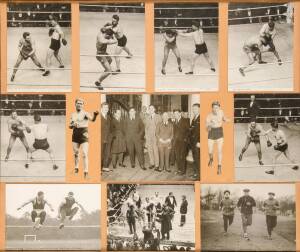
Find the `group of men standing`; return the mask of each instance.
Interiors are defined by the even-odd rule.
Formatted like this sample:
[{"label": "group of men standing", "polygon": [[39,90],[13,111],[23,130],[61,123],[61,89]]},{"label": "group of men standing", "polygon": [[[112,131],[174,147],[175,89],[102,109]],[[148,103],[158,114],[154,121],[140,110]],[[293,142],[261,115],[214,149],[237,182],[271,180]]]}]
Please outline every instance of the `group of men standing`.
[{"label": "group of men standing", "polygon": [[129,153],[131,168],[135,168],[135,157],[137,157],[141,170],[147,170],[145,163],[144,148],[148,149],[149,165],[148,169],[160,172],[164,171],[170,173],[172,172],[170,168],[172,165],[176,165],[177,169],[174,174],[185,175],[187,167],[187,155],[190,148],[193,158],[193,171],[192,178],[199,178],[200,156],[200,115],[199,117],[200,103],[195,103],[192,107],[192,120],[183,117],[182,112],[178,109],[174,109],[172,118],[168,112],[164,112],[160,114],[156,113],[156,109],[154,105],[149,106],[146,113],[139,115],[134,107],[129,108],[128,116],[123,117],[120,108],[110,112],[109,103],[102,103],[101,108],[102,172],[110,172],[110,162],[114,169],[121,167],[126,167],[123,162],[125,153]]}]

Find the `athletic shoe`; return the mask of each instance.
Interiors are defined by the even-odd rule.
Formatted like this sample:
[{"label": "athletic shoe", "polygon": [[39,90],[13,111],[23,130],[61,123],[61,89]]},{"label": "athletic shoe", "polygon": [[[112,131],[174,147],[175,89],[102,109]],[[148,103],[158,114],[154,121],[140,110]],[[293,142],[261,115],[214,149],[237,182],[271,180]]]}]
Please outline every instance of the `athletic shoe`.
[{"label": "athletic shoe", "polygon": [[212,167],[213,161],[213,160],[214,159],[210,158],[208,163],[208,167]]},{"label": "athletic shoe", "polygon": [[122,71],[119,69],[115,71],[113,71],[112,75],[116,75],[120,73]]},{"label": "athletic shoe", "polygon": [[6,156],[4,161],[7,162],[8,162],[9,157],[7,156]]},{"label": "athletic shoe", "polygon": [[28,163],[26,164],[25,165],[26,170],[28,167],[29,169],[29,164]]},{"label": "athletic shoe", "polygon": [[178,71],[181,72],[182,72],[182,67],[180,66],[178,66]]},{"label": "athletic shoe", "polygon": [[58,167],[55,163],[53,166],[53,170],[57,170],[58,168]]},{"label": "athletic shoe", "polygon": [[264,164],[260,159],[259,164],[259,165],[263,166]]},{"label": "athletic shoe", "polygon": [[274,171],[272,170],[268,171],[265,171],[266,174],[274,175]]},{"label": "athletic shoe", "polygon": [[239,71],[244,78],[245,76],[245,74],[243,69],[241,68],[239,68]]},{"label": "athletic shoe", "polygon": [[48,70],[46,70],[42,76],[46,76],[50,75],[50,71]]},{"label": "athletic shoe", "polygon": [[161,71],[162,75],[166,75],[166,73],[165,69],[162,69]]},{"label": "athletic shoe", "polygon": [[45,68],[39,68],[40,71],[45,72],[46,71]]},{"label": "athletic shoe", "polygon": [[263,61],[259,61],[258,64],[267,64],[267,62]]},{"label": "athletic shoe", "polygon": [[239,156],[239,161],[242,161],[243,156],[242,152]]},{"label": "athletic shoe", "polygon": [[12,75],[10,81],[13,82],[15,77],[16,76]]},{"label": "athletic shoe", "polygon": [[99,90],[103,90],[103,88],[100,82],[98,81],[97,80],[94,84],[96,85]]},{"label": "athletic shoe", "polygon": [[59,225],[59,229],[62,229],[64,227],[64,223],[60,223]]},{"label": "athletic shoe", "polygon": [[130,59],[134,56],[132,54],[128,54],[128,56],[126,56],[126,59]]},{"label": "athletic shoe", "polygon": [[299,168],[299,166],[295,165],[297,166],[293,166],[292,169],[294,170],[298,170]]},{"label": "athletic shoe", "polygon": [[60,65],[59,68],[65,68],[64,65]]},{"label": "athletic shoe", "polygon": [[193,75],[193,71],[191,71],[189,72],[184,73],[187,75]]},{"label": "athletic shoe", "polygon": [[88,177],[88,172],[84,172],[84,178],[87,179]]},{"label": "athletic shoe", "polygon": [[218,165],[217,174],[218,175],[220,175],[222,172],[221,165]]},{"label": "athletic shoe", "polygon": [[211,71],[214,72],[217,70],[215,68],[211,68]]},{"label": "athletic shoe", "polygon": [[79,169],[77,168],[76,167],[74,171],[76,175],[77,174],[79,173]]},{"label": "athletic shoe", "polygon": [[282,65],[283,64],[281,59],[278,60],[278,65]]}]

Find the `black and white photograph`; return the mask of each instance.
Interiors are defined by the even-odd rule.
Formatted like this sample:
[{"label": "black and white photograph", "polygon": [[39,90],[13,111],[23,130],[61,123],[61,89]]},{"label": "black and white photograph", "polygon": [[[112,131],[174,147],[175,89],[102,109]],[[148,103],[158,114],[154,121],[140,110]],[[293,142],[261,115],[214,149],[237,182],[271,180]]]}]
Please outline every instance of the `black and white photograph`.
[{"label": "black and white photograph", "polygon": [[274,2],[266,3],[249,3],[229,3],[228,12],[228,72],[228,83],[230,91],[293,91],[293,46],[294,8],[293,3],[278,3]]},{"label": "black and white photograph", "polygon": [[239,181],[300,181],[300,176],[299,166],[300,162],[299,156],[300,150],[300,94],[277,94],[236,94],[234,98],[234,138],[235,178]]},{"label": "black and white photograph", "polygon": [[154,184],[148,185],[126,184],[109,184],[107,190],[107,251],[159,251],[163,250],[174,251],[191,251],[195,250],[195,204],[195,196],[194,185],[158,185]]},{"label": "black and white photograph", "polygon": [[105,92],[140,92],[145,91],[145,10],[144,3],[124,3],[80,4],[80,86],[82,92],[99,92],[99,90]]},{"label": "black and white photograph", "polygon": [[1,147],[0,152],[1,156],[0,165],[0,180],[8,182],[43,181],[64,181],[65,177],[65,125],[66,103],[65,95],[35,94],[22,94],[14,95],[0,95],[1,107],[0,111],[1,123]]},{"label": "black and white photograph", "polygon": [[296,251],[296,200],[295,196],[296,190],[294,184],[202,184],[201,189],[201,247],[203,251]]},{"label": "black and white photograph", "polygon": [[58,251],[67,250],[100,250],[100,226],[101,204],[101,186],[96,184],[6,184],[6,250],[54,250]]},{"label": "black and white photograph", "polygon": [[155,3],[154,6],[155,60],[155,91],[218,91],[218,26],[219,16],[218,3]]},{"label": "black and white photograph", "polygon": [[66,92],[71,91],[72,87],[71,78],[71,5],[66,3],[61,4],[47,3],[9,3],[7,7],[7,86],[9,92]]},{"label": "black and white photograph", "polygon": [[141,181],[168,181],[173,180],[190,181],[199,180],[200,173],[200,97],[198,94],[182,95],[153,95],[147,94],[135,95],[131,94],[121,95],[101,95],[101,125],[102,179],[110,181]]}]

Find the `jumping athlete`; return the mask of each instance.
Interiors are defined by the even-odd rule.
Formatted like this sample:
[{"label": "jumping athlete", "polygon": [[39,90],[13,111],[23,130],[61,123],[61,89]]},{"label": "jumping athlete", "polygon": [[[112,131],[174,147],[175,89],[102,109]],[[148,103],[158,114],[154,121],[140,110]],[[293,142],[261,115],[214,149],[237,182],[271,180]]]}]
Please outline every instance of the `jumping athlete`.
[{"label": "jumping athlete", "polygon": [[276,145],[274,145],[274,150],[277,151],[273,159],[273,165],[274,165],[271,169],[271,170],[265,172],[268,174],[274,175],[275,166],[278,159],[282,154],[292,163],[290,164],[294,164],[292,167],[293,170],[298,170],[299,168],[299,166],[297,165],[295,160],[291,158],[288,148],[288,144],[287,139],[285,134],[281,129],[280,131],[278,123],[279,122],[275,121],[271,123],[271,129],[266,132],[268,133],[272,133],[276,141]]},{"label": "jumping athlete", "polygon": [[51,27],[49,30],[48,34],[51,38],[51,42],[46,55],[46,66],[47,68],[43,76],[48,76],[50,73],[49,66],[50,68],[52,56],[54,56],[59,63],[59,68],[64,68],[64,65],[61,58],[59,54],[59,51],[61,47],[61,42],[65,47],[67,44],[67,40],[65,39],[65,35],[60,26],[56,17],[52,17],[49,22]]},{"label": "jumping athlete", "polygon": [[263,127],[259,124],[253,119],[252,119],[248,126],[248,129],[246,133],[247,134],[246,138],[246,142],[239,156],[239,161],[242,161],[243,157],[243,155],[247,150],[250,144],[253,142],[256,148],[259,161],[260,166],[261,165],[265,165],[264,164],[262,160],[261,141],[260,136],[265,136],[267,141],[267,145],[268,147],[272,146],[272,144],[268,137],[268,134],[264,131]]},{"label": "jumping athlete", "polygon": [[113,39],[113,33],[112,29],[109,29],[102,27],[99,32],[97,36],[96,42],[96,46],[97,52],[96,59],[100,62],[104,69],[104,71],[99,78],[95,83],[99,90],[103,90],[102,83],[102,81],[108,77],[111,74],[112,70],[111,66],[112,60],[110,56],[108,55],[107,50],[107,45],[116,44],[117,40]]},{"label": "jumping athlete", "polygon": [[[106,28],[108,29],[112,29],[115,37],[117,40],[117,47],[116,45],[114,54],[116,55],[120,55],[124,50],[128,55],[127,58],[131,58],[133,56],[128,47],[127,46],[127,38],[124,33],[123,29],[120,25],[119,23],[120,17],[116,14],[115,13],[112,17],[112,20],[111,25],[107,25]],[[120,57],[116,56],[115,57],[116,65],[116,69],[114,74],[120,73],[121,72],[120,67]]]},{"label": "jumping athlete", "polygon": [[220,104],[217,100],[212,103],[212,112],[207,116],[206,121],[206,126],[208,133],[208,143],[209,161],[208,166],[212,168],[213,162],[213,150],[215,142],[217,143],[218,151],[218,167],[217,174],[221,174],[222,156],[223,144],[224,140],[223,125],[224,122],[229,122],[229,119],[226,118],[224,114],[223,110],[220,109]]},{"label": "jumping athlete", "polygon": [[[60,221],[59,229],[60,228],[61,230],[64,226],[64,221],[67,216],[70,220],[72,220],[74,216],[75,216],[79,209],[77,206],[79,206],[82,211],[85,211],[82,205],[75,200],[73,192],[69,192],[67,196],[64,199],[59,206],[58,211],[58,217],[57,217]],[[76,206],[74,208],[74,205],[78,205]]]},{"label": "jumping athlete", "polygon": [[35,141],[34,142],[32,147],[30,151],[32,153],[38,150],[43,150],[47,152],[53,164],[53,168],[54,170],[58,169],[58,167],[55,163],[54,154],[52,149],[51,149],[47,139],[49,128],[47,124],[41,122],[41,116],[35,113],[34,118],[34,125],[30,126],[27,132],[29,133],[33,133]]},{"label": "jumping athlete", "polygon": [[93,112],[93,115],[92,115],[84,110],[84,100],[79,98],[75,100],[76,112],[72,113],[69,128],[73,130],[72,139],[73,149],[75,161],[75,174],[78,174],[79,170],[79,155],[80,147],[82,147],[82,152],[84,172],[84,177],[87,178],[88,174],[88,150],[89,146],[88,131],[88,125],[89,121],[95,121],[99,113],[98,111]]},{"label": "jumping athlete", "polygon": [[166,70],[165,69],[168,58],[171,49],[174,54],[177,60],[178,68],[179,72],[182,72],[181,61],[180,53],[178,48],[177,46],[176,39],[178,34],[176,30],[168,29],[167,29],[163,31],[163,37],[165,41],[164,46],[164,55],[162,63],[162,68],[161,72],[164,76],[166,74]]},{"label": "jumping athlete", "polygon": [[19,67],[23,60],[25,60],[25,62],[28,58],[32,58],[31,59],[36,66],[42,71],[45,71],[38,59],[35,53],[36,51],[35,42],[31,37],[30,33],[28,32],[24,32],[21,39],[20,40],[18,46],[19,53],[18,58],[14,66],[13,72],[11,76],[11,82],[13,82],[15,78],[16,72],[17,72]]},{"label": "jumping athlete", "polygon": [[203,31],[200,27],[200,23],[197,21],[193,21],[192,23],[191,30],[185,31],[178,30],[178,35],[186,37],[192,37],[194,41],[196,49],[195,50],[192,59],[190,72],[185,73],[190,75],[194,73],[194,69],[196,61],[202,53],[203,54],[207,62],[209,63],[211,71],[215,72],[216,70],[214,64],[209,55],[208,51],[207,46],[204,39]]},{"label": "jumping athlete", "polygon": [[10,118],[8,120],[8,130],[10,134],[9,143],[9,144],[7,148],[7,153],[5,159],[6,163],[9,159],[9,157],[12,149],[16,140],[19,138],[26,150],[27,154],[27,161],[25,165],[25,169],[29,167],[30,153],[30,149],[25,135],[24,132],[25,128],[27,130],[25,123],[22,119],[18,117],[17,112],[16,110],[12,110]]},{"label": "jumping athlete", "polygon": [[17,209],[18,211],[20,210],[27,205],[31,203],[33,208],[33,209],[31,212],[31,217],[32,221],[34,224],[33,228],[36,229],[40,229],[45,221],[46,217],[45,205],[49,205],[48,206],[53,213],[54,210],[51,204],[47,202],[44,198],[44,192],[40,191],[39,191],[34,199],[32,199],[26,202]]},{"label": "jumping athlete", "polygon": [[269,48],[268,50],[274,54],[277,59],[279,65],[282,65],[282,62],[278,53],[275,47],[274,42],[274,38],[276,35],[275,22],[272,20],[269,21],[269,22],[263,25],[259,33],[260,37],[261,37],[263,46],[268,46]]},{"label": "jumping athlete", "polygon": [[240,67],[239,70],[242,76],[245,76],[245,70],[255,63],[257,60],[258,64],[264,64],[267,62],[263,61],[262,62],[261,50],[263,42],[262,43],[263,39],[259,36],[254,36],[249,39],[244,43],[243,50],[246,54],[249,60],[248,65]]}]

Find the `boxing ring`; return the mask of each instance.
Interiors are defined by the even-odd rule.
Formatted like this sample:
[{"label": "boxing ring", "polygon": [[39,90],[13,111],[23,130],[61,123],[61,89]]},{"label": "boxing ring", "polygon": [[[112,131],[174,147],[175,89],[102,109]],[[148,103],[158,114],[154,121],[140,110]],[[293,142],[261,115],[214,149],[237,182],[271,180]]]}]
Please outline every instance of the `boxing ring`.
[{"label": "boxing ring", "polygon": [[[9,23],[14,22],[20,24],[33,24],[29,27],[7,27],[7,84],[8,92],[28,92],[32,91],[37,92],[69,92],[72,90],[71,73],[71,27],[61,27],[66,39],[68,43],[65,47],[62,44],[59,52],[65,68],[59,68],[59,64],[53,56],[51,60],[51,65],[49,69],[52,72],[47,76],[42,76],[43,72],[34,64],[30,58],[23,60],[19,67],[14,81],[10,80],[16,62],[19,54],[18,47],[19,40],[22,38],[23,32],[29,32],[33,41],[35,41],[36,51],[36,55],[42,66],[45,67],[46,54],[50,44],[50,38],[48,35],[48,31],[49,27],[31,27],[39,23],[47,23],[47,20],[7,20]],[[64,13],[71,13],[67,11],[61,12],[45,11],[41,12],[37,11],[31,11],[32,14],[46,13],[58,15]],[[25,11],[10,11],[9,12],[21,14]],[[71,21],[62,20],[58,23],[70,22]]]},{"label": "boxing ring", "polygon": [[[219,79],[218,72],[218,33],[206,33],[204,30],[204,39],[206,43],[210,57],[215,64],[216,72],[212,72],[209,65],[202,54],[196,62],[193,76],[184,74],[190,71],[191,58],[195,50],[195,45],[191,37],[186,38],[186,37],[177,36],[176,41],[181,57],[182,70],[181,74],[178,69],[176,58],[172,51],[170,51],[166,67],[166,75],[161,74],[162,62],[164,55],[164,48],[165,40],[161,33],[155,33],[154,37],[155,59],[155,90],[164,92],[167,91],[186,91],[190,92],[203,91],[217,91]],[[155,14],[155,20],[175,21],[177,22],[181,20],[188,20],[191,22],[194,20],[200,21],[200,23],[207,21],[214,23],[218,22],[218,16],[206,17],[199,14],[199,17],[159,17]],[[155,7],[154,11],[173,10],[181,10],[186,11],[193,10],[206,11],[219,8],[217,7],[185,7],[181,8],[171,7],[168,8],[164,7]],[[168,26],[169,29],[182,30],[186,30],[192,26]],[[202,24],[201,28],[204,29],[218,28],[218,26],[214,24],[207,26]],[[160,29],[163,27],[155,26],[155,31]]]},{"label": "boxing ring", "polygon": [[[114,75],[113,72],[102,82],[103,92],[145,92],[145,17],[144,13],[126,13],[126,8],[143,9],[143,6],[116,6],[112,5],[111,7],[118,8],[119,12],[114,11],[112,10],[105,12],[80,11],[80,90],[83,92],[99,92],[98,88],[94,84],[105,70],[96,58],[96,39],[101,27],[110,22],[113,14],[117,14],[120,18],[119,24],[123,29],[128,41],[127,46],[133,55],[133,57],[128,58],[123,51],[120,55],[115,55],[114,52],[115,45],[108,45],[107,53],[112,57],[112,71],[116,70],[114,56],[119,56],[121,61],[121,72]],[[94,5],[89,5],[81,4],[80,7],[93,8]],[[103,6],[101,5],[95,5],[95,7]]]},{"label": "boxing ring", "polygon": [[[247,17],[237,17],[229,18],[228,37],[228,84],[229,91],[244,91],[248,90],[255,91],[292,91],[294,86],[293,79],[293,25],[286,20],[290,16],[286,13],[279,13],[279,7],[288,7],[285,5],[270,6],[249,8],[230,9],[228,13],[235,12],[247,12]],[[268,48],[264,47],[262,50],[262,60],[268,63],[266,64],[259,64],[256,62],[245,70],[245,76],[242,76],[239,71],[239,68],[247,65],[249,61],[247,55],[243,50],[243,46],[246,40],[254,36],[259,36],[259,32],[261,28],[266,21],[262,22],[267,18],[277,18],[280,20],[275,22],[275,27],[277,33],[274,39],[274,44],[282,61],[282,65],[279,65],[276,58],[273,53],[268,51]],[[258,16],[252,15],[252,11],[256,10],[261,9],[268,11],[276,10],[277,14]],[[238,21],[244,22],[249,21],[249,23],[231,25],[231,22],[240,22]]]},{"label": "boxing ring", "polygon": [[[60,181],[64,181],[65,179],[65,116],[53,115],[55,116],[42,116],[42,122],[48,124],[49,128],[48,137],[48,141],[53,152],[55,161],[58,166],[58,170],[53,170],[51,161],[49,155],[46,151],[38,150],[32,154],[33,159],[30,161],[29,168],[26,169],[24,166],[26,162],[27,154],[25,148],[19,139],[16,140],[11,152],[9,161],[5,162],[6,151],[7,149],[10,135],[8,131],[7,124],[8,116],[1,116],[1,148],[0,152],[1,156],[0,164],[0,180],[7,182],[16,182],[37,181],[41,182]],[[20,116],[28,125],[34,125],[33,116]],[[33,134],[27,134],[25,130],[24,132],[30,148],[34,141]],[[44,109],[48,111],[50,109]]]},{"label": "boxing ring", "polygon": [[[242,161],[239,161],[239,156],[246,141],[246,134],[248,127],[248,123],[235,123],[234,128],[234,146],[235,168],[235,177],[237,181],[300,181],[300,170],[293,170],[292,167],[296,165],[300,166],[299,152],[300,148],[300,126],[299,121],[300,115],[294,115],[288,116],[281,115],[275,116],[259,116],[257,120],[265,120],[264,124],[259,122],[265,132],[271,128],[270,123],[266,123],[267,120],[281,119],[279,120],[293,119],[290,121],[286,121],[282,123],[279,123],[279,129],[285,133],[288,145],[288,150],[292,159],[294,159],[296,163],[292,163],[286,159],[286,157],[282,154],[277,161],[276,164],[273,164],[273,158],[278,152],[273,149],[276,142],[274,138],[270,137],[273,146],[267,148],[267,141],[262,135],[260,138],[262,153],[262,160],[265,165],[259,165],[257,152],[254,144],[252,142],[244,154]],[[300,109],[300,107],[287,107],[278,109],[293,111],[291,110]],[[265,171],[270,170],[273,166],[275,169],[275,175],[266,174]],[[263,108],[264,110],[273,109],[275,108]],[[234,108],[238,110],[243,108]],[[238,120],[238,117],[234,118]]]}]

